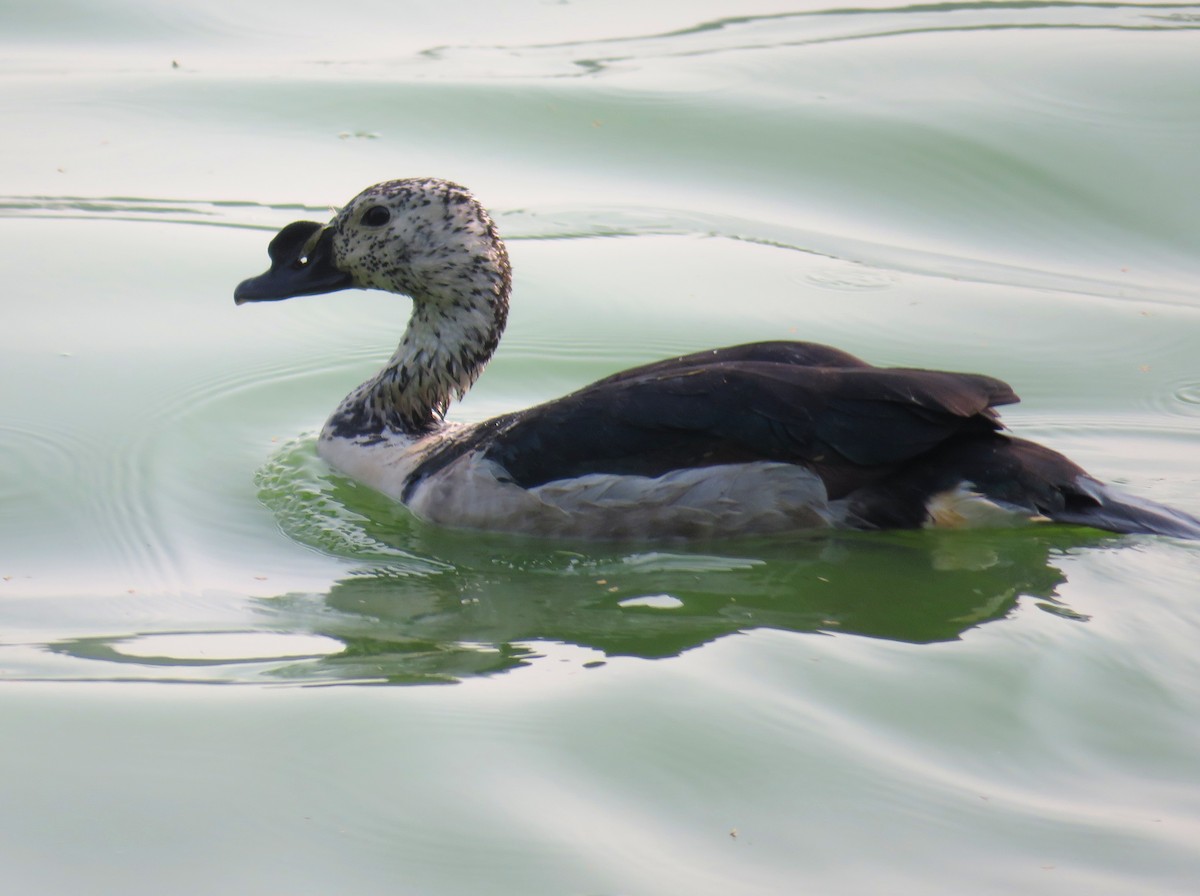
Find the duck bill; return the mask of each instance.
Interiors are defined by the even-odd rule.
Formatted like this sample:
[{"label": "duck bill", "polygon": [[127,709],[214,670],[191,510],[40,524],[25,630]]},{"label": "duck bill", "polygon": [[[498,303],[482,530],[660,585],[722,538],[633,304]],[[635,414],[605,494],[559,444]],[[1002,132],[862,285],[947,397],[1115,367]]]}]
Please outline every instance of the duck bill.
[{"label": "duck bill", "polygon": [[338,269],[334,264],[332,246],[333,228],[309,221],[298,221],[284,227],[272,240],[268,248],[271,265],[267,272],[243,281],[235,289],[234,298],[237,305],[249,302],[274,301],[300,296],[327,293],[349,288],[354,285],[350,275]]}]

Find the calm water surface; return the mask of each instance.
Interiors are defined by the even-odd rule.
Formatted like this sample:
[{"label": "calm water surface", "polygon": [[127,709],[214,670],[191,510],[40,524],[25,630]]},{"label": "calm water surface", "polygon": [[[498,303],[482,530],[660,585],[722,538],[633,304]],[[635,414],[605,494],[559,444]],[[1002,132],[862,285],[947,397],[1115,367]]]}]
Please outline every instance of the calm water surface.
[{"label": "calm water surface", "polygon": [[359,292],[235,309],[232,286],[264,267],[271,232],[297,217],[317,218],[378,179],[431,174],[466,182],[494,210],[517,272],[510,331],[488,373],[454,415],[468,422],[552,397],[630,364],[739,340],[790,337],[831,342],[879,363],[975,370],[1010,380],[1026,402],[1005,414],[1012,427],[1139,493],[1200,514],[1200,4],[982,3],[832,7],[775,2],[260,3],[2,3],[0,227],[6,278],[0,371],[0,862],[6,891],[47,893],[1186,894],[1200,881],[1200,546],[1071,530],[818,536],[698,546],[556,543],[436,531],[327,470],[314,456],[313,436],[331,407],[388,356],[409,312],[405,299]]}]

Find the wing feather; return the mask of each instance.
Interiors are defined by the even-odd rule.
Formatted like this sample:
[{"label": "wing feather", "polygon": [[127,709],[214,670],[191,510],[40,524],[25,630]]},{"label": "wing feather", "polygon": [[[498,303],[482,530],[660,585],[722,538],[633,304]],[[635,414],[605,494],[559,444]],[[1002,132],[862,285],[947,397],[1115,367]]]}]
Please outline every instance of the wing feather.
[{"label": "wing feather", "polygon": [[992,407],[1018,400],[1007,384],[986,376],[920,370],[872,368],[856,361],[833,367],[724,356],[702,363],[680,359],[616,375],[563,398],[496,421],[474,440],[524,488],[595,472],[654,476],[686,467],[767,460],[804,464],[817,470],[840,492],[932,449],[958,435],[999,429]]}]

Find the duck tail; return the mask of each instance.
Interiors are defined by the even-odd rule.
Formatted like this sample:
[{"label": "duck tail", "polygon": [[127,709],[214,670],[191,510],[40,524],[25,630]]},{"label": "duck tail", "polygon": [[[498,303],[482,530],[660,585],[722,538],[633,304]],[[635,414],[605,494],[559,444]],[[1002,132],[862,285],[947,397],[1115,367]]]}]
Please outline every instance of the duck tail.
[{"label": "duck tail", "polygon": [[1047,516],[1056,522],[1081,525],[1124,534],[1147,534],[1200,540],[1200,520],[1185,512],[1132,495],[1085,475],[1077,478],[1065,507],[1047,512]]}]

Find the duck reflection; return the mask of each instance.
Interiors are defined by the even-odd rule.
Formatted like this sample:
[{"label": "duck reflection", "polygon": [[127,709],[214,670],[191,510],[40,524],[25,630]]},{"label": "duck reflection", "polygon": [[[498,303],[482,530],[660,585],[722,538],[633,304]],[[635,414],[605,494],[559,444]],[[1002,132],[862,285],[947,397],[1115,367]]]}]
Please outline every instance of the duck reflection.
[{"label": "duck reflection", "polygon": [[975,626],[1007,617],[1023,597],[1056,614],[1079,619],[1056,598],[1066,577],[1054,562],[1069,552],[1111,539],[1079,530],[1044,528],[983,532],[856,533],[661,549],[589,544],[568,549],[558,544],[420,528],[412,525],[393,541],[405,554],[346,577],[324,595],[288,595],[263,602],[277,624],[335,638],[345,645],[343,652],[277,669],[277,676],[314,680],[392,683],[448,681],[498,673],[538,660],[552,644],[565,644],[594,651],[594,661],[621,656],[665,659],[730,634],[765,628],[797,632],[849,634],[920,644],[954,640]]}]

